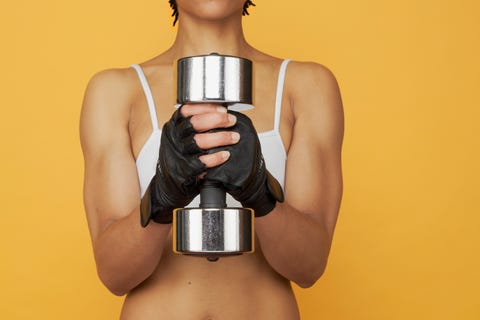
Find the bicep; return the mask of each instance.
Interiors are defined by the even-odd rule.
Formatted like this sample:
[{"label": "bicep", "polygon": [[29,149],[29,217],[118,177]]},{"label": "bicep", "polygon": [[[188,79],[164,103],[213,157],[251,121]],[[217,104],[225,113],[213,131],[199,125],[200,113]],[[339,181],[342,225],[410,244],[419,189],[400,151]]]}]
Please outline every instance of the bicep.
[{"label": "bicep", "polygon": [[139,203],[139,189],[135,163],[130,146],[130,139],[126,123],[128,116],[123,112],[125,101],[113,93],[114,86],[109,79],[97,79],[93,78],[87,89],[82,109],[80,125],[80,134],[85,163],[84,192],[84,201],[90,233],[93,241],[114,221],[128,215]]},{"label": "bicep", "polygon": [[135,168],[135,163],[132,161],[131,156],[120,147],[112,146],[98,154],[86,156],[85,161],[84,200],[90,232],[93,240],[113,222],[126,216],[139,205],[140,198],[140,193]]},{"label": "bicep", "polygon": [[292,141],[288,155],[286,175],[286,198],[290,205],[300,211],[313,216],[317,221],[321,220],[326,226],[330,234],[332,235],[338,213],[342,192],[341,148],[343,137],[343,109],[338,86],[333,75],[323,68],[309,83],[303,86],[295,102],[296,116]]}]

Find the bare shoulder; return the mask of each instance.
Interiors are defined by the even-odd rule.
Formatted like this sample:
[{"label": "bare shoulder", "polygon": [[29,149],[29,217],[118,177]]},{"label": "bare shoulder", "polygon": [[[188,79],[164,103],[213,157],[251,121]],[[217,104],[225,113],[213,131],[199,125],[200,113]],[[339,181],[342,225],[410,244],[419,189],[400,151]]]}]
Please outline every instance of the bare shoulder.
[{"label": "bare shoulder", "polygon": [[292,108],[296,123],[301,123],[301,127],[309,128],[312,134],[317,134],[325,139],[339,143],[343,135],[343,106],[337,80],[332,71],[323,65],[312,62],[300,62],[292,61],[287,70],[287,92],[291,100]]},{"label": "bare shoulder", "polygon": [[101,138],[109,136],[106,131],[125,127],[128,123],[131,102],[136,92],[138,85],[133,69],[129,68],[121,69],[109,69],[98,72],[90,79],[85,92],[80,119],[80,128],[82,147],[87,147],[86,142],[93,140],[101,144]]},{"label": "bare shoulder", "polygon": [[320,81],[330,83],[336,83],[335,77],[332,71],[324,65],[314,62],[291,61],[289,67],[292,72],[291,73],[293,77],[297,77],[306,81]]},{"label": "bare shoulder", "polygon": [[319,98],[323,97],[326,98],[330,96],[339,96],[339,87],[335,76],[332,71],[325,66],[314,62],[302,62],[292,61],[289,66],[288,71],[290,94],[294,97],[314,97]]},{"label": "bare shoulder", "polygon": [[114,108],[117,103],[125,104],[127,98],[131,96],[132,92],[135,87],[134,79],[134,70],[131,68],[108,69],[98,72],[91,78],[87,86],[85,94],[83,107],[92,107],[99,106],[115,109],[119,108]]}]

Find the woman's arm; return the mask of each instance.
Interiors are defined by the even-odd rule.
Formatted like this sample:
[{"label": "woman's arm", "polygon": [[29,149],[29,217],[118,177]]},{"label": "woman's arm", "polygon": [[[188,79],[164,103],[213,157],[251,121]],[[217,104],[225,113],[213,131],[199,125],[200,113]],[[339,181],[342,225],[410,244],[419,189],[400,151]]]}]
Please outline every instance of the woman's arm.
[{"label": "woman's arm", "polygon": [[80,127],[81,141],[85,162],[84,200],[98,273],[101,280],[111,292],[117,295],[123,295],[143,281],[151,274],[161,258],[163,248],[171,226],[152,223],[146,228],[140,227],[139,201],[140,192],[134,157],[131,150],[128,124],[132,87],[132,77],[127,70],[109,70],[100,73],[93,77],[87,88],[82,109]]},{"label": "woman's arm", "polygon": [[343,136],[343,108],[337,83],[333,75],[324,67],[311,63],[293,63],[289,69],[289,81],[292,85],[290,89],[295,119],[291,144],[288,153],[285,188],[285,202],[277,204],[275,209],[267,216],[255,219],[256,229],[263,252],[270,265],[279,273],[302,287],[311,287],[323,273],[326,266],[342,195],[341,150]]},{"label": "woman's arm", "polygon": [[[110,70],[96,75],[91,81],[87,89],[81,114],[81,139],[85,162],[85,181],[84,192],[85,204],[99,278],[114,294],[123,295],[148,278],[158,264],[169,233],[171,229],[171,224],[150,223],[146,228],[142,228],[140,222],[140,193],[135,162],[132,152],[128,127],[132,89],[136,85],[138,80],[131,70]],[[215,105],[204,104],[200,105],[184,105],[181,110],[183,116],[189,118],[195,130],[202,132],[217,128],[226,128],[235,124],[235,119],[230,118],[225,108]],[[231,132],[198,133],[193,137],[200,148],[207,149],[236,143],[238,138],[233,137]],[[228,152],[216,152],[198,157],[206,168],[217,166],[226,161],[228,157]]]}]

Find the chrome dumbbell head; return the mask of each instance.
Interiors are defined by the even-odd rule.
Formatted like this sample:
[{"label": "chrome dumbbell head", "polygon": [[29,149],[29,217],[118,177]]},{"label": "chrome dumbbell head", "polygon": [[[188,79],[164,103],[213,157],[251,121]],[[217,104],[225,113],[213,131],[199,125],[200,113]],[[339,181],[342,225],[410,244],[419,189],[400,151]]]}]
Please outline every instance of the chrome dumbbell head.
[{"label": "chrome dumbbell head", "polygon": [[176,100],[178,104],[191,103],[206,103],[233,104],[237,103],[252,104],[252,87],[253,89],[252,61],[240,57],[220,55],[215,53],[207,55],[195,56],[179,59],[177,63],[176,74],[177,91]]}]

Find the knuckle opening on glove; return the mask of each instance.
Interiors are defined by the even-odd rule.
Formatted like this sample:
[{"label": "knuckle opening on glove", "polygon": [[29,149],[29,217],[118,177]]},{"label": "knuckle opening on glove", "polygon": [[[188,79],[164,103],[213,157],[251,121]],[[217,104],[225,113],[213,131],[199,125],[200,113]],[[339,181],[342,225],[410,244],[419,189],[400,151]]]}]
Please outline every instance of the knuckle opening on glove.
[{"label": "knuckle opening on glove", "polygon": [[182,140],[181,144],[179,146],[180,152],[184,154],[199,154],[203,151],[198,145],[196,141],[194,136],[190,137],[188,137]]}]

